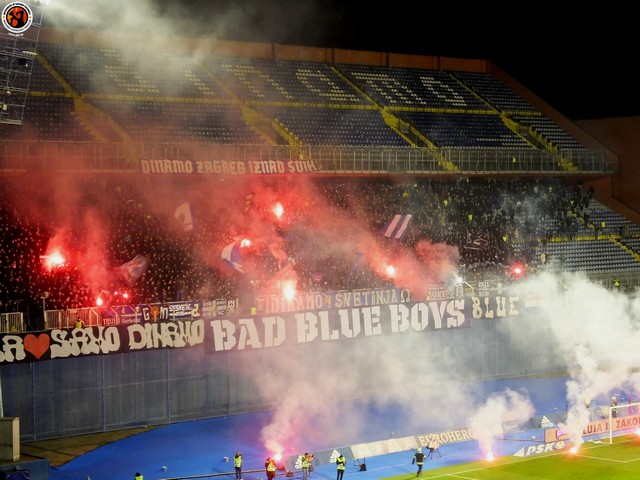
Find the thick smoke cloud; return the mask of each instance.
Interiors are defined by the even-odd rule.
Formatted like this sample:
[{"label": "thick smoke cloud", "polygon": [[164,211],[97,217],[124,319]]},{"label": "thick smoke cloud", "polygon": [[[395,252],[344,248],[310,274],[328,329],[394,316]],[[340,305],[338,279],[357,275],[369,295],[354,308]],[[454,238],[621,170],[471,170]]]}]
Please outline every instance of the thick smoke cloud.
[{"label": "thick smoke cloud", "polygon": [[580,275],[553,276],[540,275],[522,286],[535,292],[545,299],[538,321],[543,322],[551,335],[556,354],[562,356],[569,369],[570,376],[567,385],[567,403],[569,410],[566,428],[576,445],[582,443],[581,433],[589,419],[588,406],[597,402],[608,405],[611,397],[624,390],[636,401],[640,386],[638,382],[637,366],[640,359],[637,340],[640,327],[640,306],[635,295],[629,296],[616,290],[608,290]]}]

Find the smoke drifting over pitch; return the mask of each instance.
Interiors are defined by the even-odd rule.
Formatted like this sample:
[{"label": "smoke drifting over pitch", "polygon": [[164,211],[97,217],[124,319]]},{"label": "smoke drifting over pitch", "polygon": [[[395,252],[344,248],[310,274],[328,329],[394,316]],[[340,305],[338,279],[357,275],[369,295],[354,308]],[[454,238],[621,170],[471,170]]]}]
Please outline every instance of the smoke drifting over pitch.
[{"label": "smoke drifting over pitch", "polygon": [[638,336],[640,328],[640,304],[636,295],[628,296],[616,290],[609,290],[594,284],[578,274],[557,278],[545,274],[525,283],[522,288],[529,288],[537,292],[545,299],[539,321],[544,322],[549,334],[543,341],[551,340],[552,354],[561,356],[569,369],[570,377],[567,383],[567,403],[569,411],[566,428],[576,446],[583,442],[580,435],[589,417],[586,405],[598,402],[608,406],[610,397],[624,390],[635,402],[640,389]]}]

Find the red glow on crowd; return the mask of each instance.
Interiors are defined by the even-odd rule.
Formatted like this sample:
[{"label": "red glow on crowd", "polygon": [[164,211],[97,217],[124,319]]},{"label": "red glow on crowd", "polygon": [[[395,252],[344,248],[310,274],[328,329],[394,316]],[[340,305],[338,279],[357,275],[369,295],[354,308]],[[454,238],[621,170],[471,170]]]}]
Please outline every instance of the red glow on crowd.
[{"label": "red glow on crowd", "polygon": [[525,273],[525,269],[522,264],[513,264],[511,267],[510,274],[511,278],[515,279],[519,279],[523,277]]},{"label": "red glow on crowd", "polygon": [[281,219],[283,215],[284,211],[284,209],[281,203],[279,202],[277,202],[273,207],[273,209],[272,210],[277,219]]},{"label": "red glow on crowd", "polygon": [[54,268],[58,268],[62,267],[66,265],[66,260],[64,256],[58,249],[52,251],[45,255],[41,256],[41,258],[46,269],[49,271],[53,270]]},{"label": "red glow on crowd", "polygon": [[112,292],[108,290],[102,289],[98,295],[95,300],[95,306],[102,307],[107,307],[113,305],[122,305],[127,304],[131,297],[131,295],[128,291],[124,290],[115,290]]},{"label": "red glow on crowd", "polygon": [[292,282],[288,282],[283,286],[282,293],[283,295],[286,300],[291,300],[295,297],[296,293],[296,289],[294,284]]},{"label": "red glow on crowd", "polygon": [[113,293],[113,297],[114,299],[119,298],[123,299],[123,301],[125,301],[129,299],[130,297],[129,293],[125,291],[114,291]]}]

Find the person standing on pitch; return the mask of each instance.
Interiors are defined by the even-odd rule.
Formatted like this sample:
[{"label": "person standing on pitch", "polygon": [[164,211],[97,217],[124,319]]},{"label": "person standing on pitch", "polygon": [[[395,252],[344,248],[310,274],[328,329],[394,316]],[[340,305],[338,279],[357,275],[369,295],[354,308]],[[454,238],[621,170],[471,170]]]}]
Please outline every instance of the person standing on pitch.
[{"label": "person standing on pitch", "polygon": [[417,465],[417,471],[416,476],[422,476],[422,472],[424,460],[425,458],[425,454],[423,453],[421,448],[418,448],[413,458],[412,463]]},{"label": "person standing on pitch", "polygon": [[242,480],[242,455],[240,451],[237,451],[234,457],[234,461],[235,475],[236,480]]},{"label": "person standing on pitch", "polygon": [[337,471],[337,480],[342,480],[346,466],[346,458],[342,455],[344,454],[340,453],[339,456],[336,461]]},{"label": "person standing on pitch", "polygon": [[276,471],[276,464],[274,459],[270,457],[268,457],[265,462],[266,473],[267,477],[268,480],[273,480],[274,477],[275,479]]},{"label": "person standing on pitch", "polygon": [[309,453],[305,452],[302,458],[302,464],[303,480],[307,480],[309,476],[309,474],[313,459],[313,455]]}]

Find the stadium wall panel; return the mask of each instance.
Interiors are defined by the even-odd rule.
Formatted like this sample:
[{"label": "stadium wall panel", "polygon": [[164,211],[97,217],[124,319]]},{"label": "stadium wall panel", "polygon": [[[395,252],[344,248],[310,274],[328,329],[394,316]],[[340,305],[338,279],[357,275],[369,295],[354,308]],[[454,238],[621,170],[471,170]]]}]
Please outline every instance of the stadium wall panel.
[{"label": "stadium wall panel", "polygon": [[[322,362],[324,371],[335,372],[358,386],[358,395],[364,398],[386,394],[395,386],[380,382],[374,374],[390,364],[436,372],[454,381],[467,382],[543,375],[563,371],[565,366],[552,355],[555,345],[532,342],[531,338],[546,338],[532,318],[512,318],[472,320],[471,328],[417,333],[397,337],[379,336],[349,343],[347,347],[341,342],[321,342],[311,345],[297,345],[281,349],[248,350],[210,354],[204,347],[181,349],[160,349],[149,351],[52,360],[29,363],[1,365],[0,372],[4,397],[4,415],[20,417],[22,442],[213,417],[264,410],[278,405],[289,395],[288,376],[297,369]],[[265,372],[276,373],[281,385],[271,385],[265,390],[261,384]],[[340,392],[336,392],[336,401],[341,400]],[[541,347],[531,349],[532,343]]]}]

